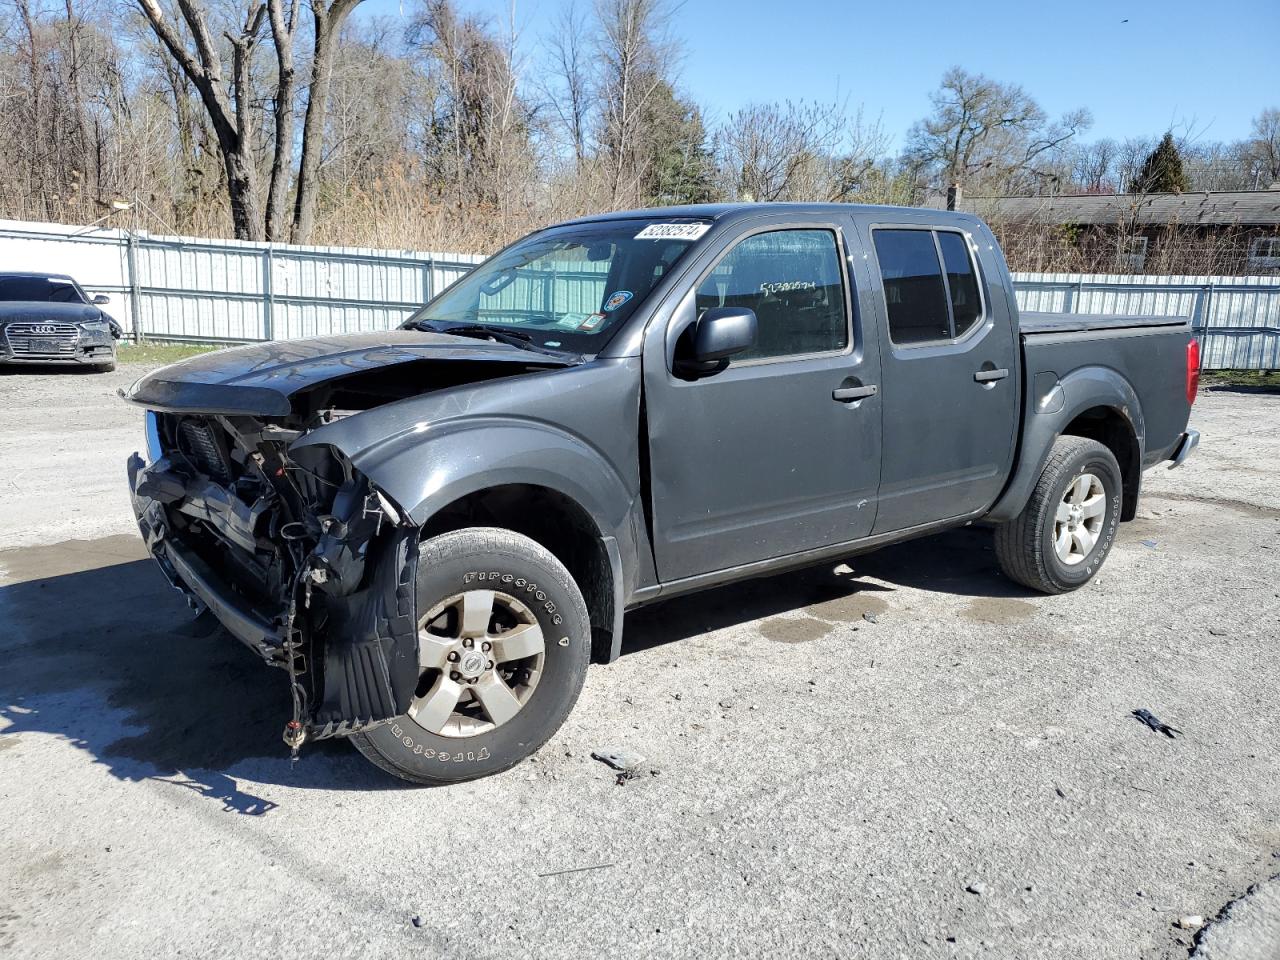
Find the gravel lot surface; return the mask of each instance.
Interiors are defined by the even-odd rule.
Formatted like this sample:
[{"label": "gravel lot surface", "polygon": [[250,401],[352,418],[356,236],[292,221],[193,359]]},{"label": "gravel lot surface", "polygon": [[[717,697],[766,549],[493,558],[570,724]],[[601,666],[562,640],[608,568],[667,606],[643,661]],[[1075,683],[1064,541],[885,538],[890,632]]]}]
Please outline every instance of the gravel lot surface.
[{"label": "gravel lot surface", "polygon": [[[1205,440],[1185,469],[1151,471],[1137,521],[1126,525],[1098,581],[1067,597],[1033,596],[1000,578],[984,530],[962,530],[826,567],[677,600],[630,615],[623,659],[592,670],[574,716],[535,759],[497,777],[451,788],[415,789],[384,776],[341,741],[310,747],[293,767],[278,737],[288,709],[284,679],[224,635],[196,636],[182,604],[141,550],[124,493],[124,458],[141,444],[141,417],[113,395],[144,371],[125,367],[112,375],[0,373],[0,954],[9,957],[269,956],[364,957],[948,957],[1087,958],[1277,958],[1274,875],[1280,873],[1280,727],[1276,688],[1280,652],[1280,396],[1221,391],[1202,396],[1192,418]],[[590,752],[614,745],[645,754],[644,776],[623,785]],[[1186,733],[1175,741],[1148,730],[1129,715],[1142,706]]]}]

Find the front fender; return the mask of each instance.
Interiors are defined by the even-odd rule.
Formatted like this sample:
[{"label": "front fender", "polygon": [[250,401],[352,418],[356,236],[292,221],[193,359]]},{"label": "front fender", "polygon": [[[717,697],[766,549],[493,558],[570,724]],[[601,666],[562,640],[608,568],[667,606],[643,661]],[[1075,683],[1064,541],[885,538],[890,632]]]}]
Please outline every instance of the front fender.
[{"label": "front fender", "polygon": [[[603,534],[613,535],[626,526],[635,497],[608,460],[584,441],[549,424],[511,418],[485,417],[454,422],[436,431],[430,430],[350,457],[353,465],[399,505],[420,526],[440,509],[468,494],[502,485],[527,484],[555,490],[579,504],[595,520]],[[341,444],[333,444],[345,454]]]},{"label": "front fender", "polygon": [[1128,422],[1138,446],[1139,465],[1145,452],[1146,430],[1140,402],[1133,386],[1121,373],[1109,367],[1091,366],[1076,369],[1061,379],[1051,372],[1037,373],[1028,383],[1019,453],[1011,478],[1004,492],[984,519],[994,522],[1006,522],[1018,516],[1028,502],[1044,468],[1054,442],[1079,415],[1093,408],[1103,407],[1115,410]]},{"label": "front fender", "polygon": [[620,655],[624,610],[634,588],[635,558],[638,550],[633,513],[638,507],[638,489],[632,490],[604,455],[571,433],[537,421],[490,416],[464,419],[390,440],[367,449],[348,452],[339,437],[324,436],[325,427],[301,442],[332,445],[420,527],[441,509],[470,494],[505,485],[528,485],[553,490],[579,505],[596,525],[601,547],[608,564],[608,604],[592,611],[604,617],[600,625],[607,647],[602,654],[607,663]]}]

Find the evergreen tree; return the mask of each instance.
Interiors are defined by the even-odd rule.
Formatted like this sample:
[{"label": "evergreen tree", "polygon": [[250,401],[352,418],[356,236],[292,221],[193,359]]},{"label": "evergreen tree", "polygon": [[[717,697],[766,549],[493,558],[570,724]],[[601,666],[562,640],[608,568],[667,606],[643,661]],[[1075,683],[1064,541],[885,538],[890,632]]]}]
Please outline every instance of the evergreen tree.
[{"label": "evergreen tree", "polygon": [[668,82],[658,81],[644,111],[645,126],[650,154],[641,190],[648,205],[667,205],[709,202],[717,198],[713,181],[714,161],[707,143],[707,133],[698,108],[678,97]]},{"label": "evergreen tree", "polygon": [[1131,191],[1143,193],[1180,193],[1189,189],[1189,182],[1183,167],[1183,161],[1170,131],[1166,133],[1157,146],[1146,158],[1135,177]]}]

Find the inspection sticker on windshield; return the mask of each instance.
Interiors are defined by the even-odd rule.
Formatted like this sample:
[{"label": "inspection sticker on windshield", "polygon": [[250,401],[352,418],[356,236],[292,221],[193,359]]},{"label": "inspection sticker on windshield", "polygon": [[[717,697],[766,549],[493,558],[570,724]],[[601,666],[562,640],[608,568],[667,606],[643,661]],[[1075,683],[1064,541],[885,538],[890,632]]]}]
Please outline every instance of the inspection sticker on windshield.
[{"label": "inspection sticker on windshield", "polygon": [[636,235],[634,239],[665,239],[696,240],[700,238],[709,230],[711,225],[704,223],[656,223],[646,227]]},{"label": "inspection sticker on windshield", "polygon": [[620,290],[610,295],[606,300],[603,307],[604,312],[611,312],[617,309],[629,301],[633,296],[632,292],[627,290]]}]

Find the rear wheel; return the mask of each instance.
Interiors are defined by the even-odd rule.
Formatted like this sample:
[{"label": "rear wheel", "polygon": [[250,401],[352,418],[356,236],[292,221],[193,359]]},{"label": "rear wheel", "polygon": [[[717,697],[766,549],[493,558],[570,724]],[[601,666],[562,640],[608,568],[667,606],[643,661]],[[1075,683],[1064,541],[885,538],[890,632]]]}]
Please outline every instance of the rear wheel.
[{"label": "rear wheel", "polygon": [[1121,510],[1122,480],[1118,464],[1112,452],[1095,440],[1066,435],[1057,439],[1028,504],[1016,519],[995,529],[995,549],[1002,571],[1013,580],[1038,591],[1055,594],[1076,589],[1091,580],[1107,557],[1115,536]]},{"label": "rear wheel", "polygon": [[500,528],[470,528],[437,536],[422,544],[416,588],[420,679],[406,715],[351,738],[358,751],[382,769],[415,783],[438,784],[468,780],[507,769],[537,750],[563,723],[581,691],[590,652],[590,628],[585,603],[567,570],[550,552],[528,538]]}]

